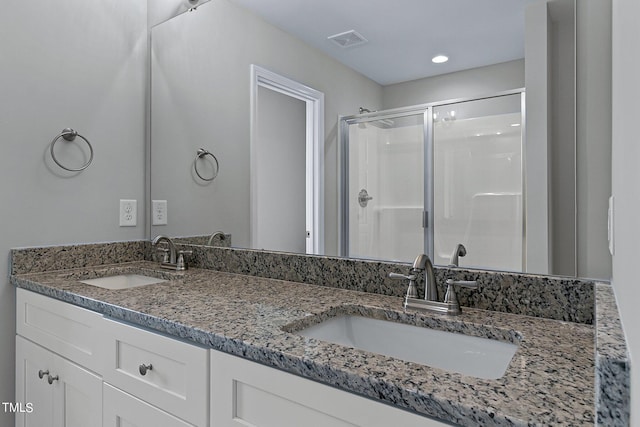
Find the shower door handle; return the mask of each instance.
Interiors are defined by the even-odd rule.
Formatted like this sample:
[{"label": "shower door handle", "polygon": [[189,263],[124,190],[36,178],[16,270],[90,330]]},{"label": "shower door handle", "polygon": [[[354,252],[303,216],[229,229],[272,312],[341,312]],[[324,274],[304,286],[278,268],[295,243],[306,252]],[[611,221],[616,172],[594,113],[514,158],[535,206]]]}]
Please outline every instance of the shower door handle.
[{"label": "shower door handle", "polygon": [[358,202],[361,207],[365,207],[367,206],[369,201],[373,199],[373,197],[369,195],[366,189],[361,189],[358,195]]}]

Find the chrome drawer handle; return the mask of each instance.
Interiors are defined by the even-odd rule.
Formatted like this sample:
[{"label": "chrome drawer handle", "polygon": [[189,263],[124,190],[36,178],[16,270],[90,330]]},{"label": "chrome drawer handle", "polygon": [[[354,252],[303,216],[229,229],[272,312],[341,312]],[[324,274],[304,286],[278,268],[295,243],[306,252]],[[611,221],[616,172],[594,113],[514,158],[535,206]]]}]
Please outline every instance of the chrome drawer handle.
[{"label": "chrome drawer handle", "polygon": [[53,383],[53,382],[59,380],[58,374],[54,377],[50,375],[48,375],[48,382],[51,386]]},{"label": "chrome drawer handle", "polygon": [[152,364],[144,365],[146,364],[141,364],[139,367],[139,371],[142,376],[144,376],[148,373],[146,372],[149,371],[153,369]]},{"label": "chrome drawer handle", "polygon": [[39,370],[38,375],[39,378],[41,379],[45,378],[43,377],[49,374],[49,370],[43,371],[44,370]]}]

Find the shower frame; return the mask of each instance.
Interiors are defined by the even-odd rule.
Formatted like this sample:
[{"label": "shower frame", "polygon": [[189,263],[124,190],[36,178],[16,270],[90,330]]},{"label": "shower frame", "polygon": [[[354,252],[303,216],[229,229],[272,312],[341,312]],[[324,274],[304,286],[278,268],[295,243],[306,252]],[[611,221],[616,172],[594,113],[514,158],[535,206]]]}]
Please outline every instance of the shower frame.
[{"label": "shower frame", "polygon": [[[434,165],[434,121],[433,112],[435,108],[468,102],[484,100],[519,94],[521,98],[521,142],[522,146],[521,169],[523,188],[523,193],[526,194],[525,167],[526,125],[525,102],[525,88],[518,88],[482,96],[459,98],[391,109],[338,117],[339,125],[339,217],[339,255],[349,257],[349,125],[410,116],[423,115],[424,137],[424,208],[422,218],[422,225],[424,232],[424,251],[432,260],[434,256],[434,179],[433,175]],[[522,198],[522,271],[526,271],[526,197]]]}]

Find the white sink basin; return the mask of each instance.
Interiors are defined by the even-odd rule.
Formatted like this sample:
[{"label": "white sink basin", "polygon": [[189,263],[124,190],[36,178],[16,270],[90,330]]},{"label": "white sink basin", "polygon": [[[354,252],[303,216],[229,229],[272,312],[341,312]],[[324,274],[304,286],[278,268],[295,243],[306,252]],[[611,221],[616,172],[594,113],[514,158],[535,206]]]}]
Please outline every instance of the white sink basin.
[{"label": "white sink basin", "polygon": [[127,289],[136,287],[165,282],[167,280],[136,274],[124,274],[120,275],[117,275],[79,281],[82,283],[107,289],[116,290]]},{"label": "white sink basin", "polygon": [[356,316],[338,316],[296,332],[298,335],[347,346],[404,360],[484,379],[496,379],[503,376],[518,347],[511,343],[398,323]]}]

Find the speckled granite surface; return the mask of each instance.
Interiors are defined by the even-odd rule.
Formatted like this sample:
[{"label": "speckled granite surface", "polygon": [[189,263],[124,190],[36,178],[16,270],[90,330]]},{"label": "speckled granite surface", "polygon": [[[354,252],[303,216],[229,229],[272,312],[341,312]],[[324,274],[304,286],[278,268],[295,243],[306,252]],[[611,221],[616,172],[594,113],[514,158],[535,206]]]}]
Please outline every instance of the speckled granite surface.
[{"label": "speckled granite surface", "polygon": [[[187,245],[177,246],[194,251],[188,258],[189,266],[269,278],[403,297],[406,291],[406,282],[388,279],[388,272],[408,273],[409,264],[295,254],[255,250]],[[448,277],[457,280],[477,280],[481,286],[479,290],[460,289],[458,295],[461,306],[589,324],[593,323],[594,309],[594,281],[571,278],[464,269],[436,268],[439,297],[442,301],[445,290],[443,284]],[[155,253],[148,241],[136,241],[17,249],[12,250],[13,264],[12,270],[14,274],[30,273],[67,268],[74,268],[122,262],[154,259]]]},{"label": "speckled granite surface", "polygon": [[[406,292],[407,282],[388,279],[388,272],[399,272],[407,274],[410,268],[408,264],[305,255],[244,249],[192,246],[191,265],[202,268],[335,287],[402,297]],[[444,284],[447,278],[458,280],[477,280],[481,286],[479,290],[460,289],[458,296],[461,306],[589,324],[593,324],[594,290],[594,281],[571,278],[477,270],[441,268],[436,267],[439,299],[443,299],[445,291]]]},{"label": "speckled granite surface", "polygon": [[88,244],[22,248],[12,249],[10,253],[11,260],[10,269],[11,274],[35,273],[39,272],[72,268],[78,268],[126,262],[145,260],[150,241],[129,241],[125,242],[100,243]]},{"label": "speckled granite surface", "polygon": [[[498,425],[514,426],[594,425],[594,360],[593,355],[594,327],[587,325],[480,310],[468,309],[459,317],[449,318],[435,314],[404,313],[401,309],[402,298],[200,269],[192,269],[182,274],[172,273],[170,282],[154,285],[152,293],[145,287],[113,291],[82,284],[76,280],[121,272],[121,268],[151,274],[156,266],[148,262],[11,276],[14,285],[101,312],[109,316],[214,348],[423,414],[467,426]],[[441,329],[512,339],[520,337],[519,348],[504,376],[497,380],[483,380],[299,336],[288,331],[305,322],[314,321],[341,313],[355,313]]]},{"label": "speckled granite surface", "polygon": [[613,290],[609,284],[596,284],[596,324],[597,328],[596,341],[596,413],[597,424],[603,426],[628,426],[630,421],[630,372],[629,357],[621,322]]}]

